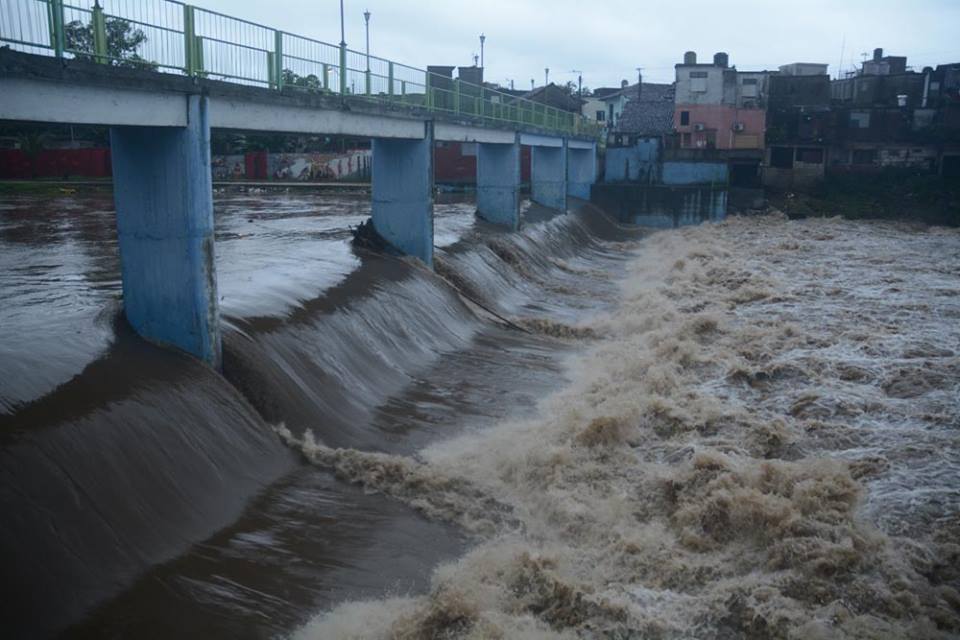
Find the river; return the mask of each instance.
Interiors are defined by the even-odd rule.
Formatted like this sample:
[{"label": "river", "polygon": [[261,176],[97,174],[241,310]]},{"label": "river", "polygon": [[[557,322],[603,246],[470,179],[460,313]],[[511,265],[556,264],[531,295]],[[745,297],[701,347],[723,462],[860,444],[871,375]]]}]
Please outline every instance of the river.
[{"label": "river", "polygon": [[406,260],[352,250],[348,230],[370,214],[365,197],[222,193],[215,198],[217,262],[224,327],[224,374],[141,341],[120,321],[118,264],[112,208],[108,196],[8,197],[0,207],[0,494],[6,519],[0,533],[0,559],[5,567],[3,620],[13,636],[326,638],[783,637],[950,637],[960,632],[960,374],[960,232],[901,224],[755,217],[651,234],[618,227],[584,204],[561,216],[525,202],[523,231],[510,235],[475,221],[470,198],[444,197],[436,204],[437,274]]}]

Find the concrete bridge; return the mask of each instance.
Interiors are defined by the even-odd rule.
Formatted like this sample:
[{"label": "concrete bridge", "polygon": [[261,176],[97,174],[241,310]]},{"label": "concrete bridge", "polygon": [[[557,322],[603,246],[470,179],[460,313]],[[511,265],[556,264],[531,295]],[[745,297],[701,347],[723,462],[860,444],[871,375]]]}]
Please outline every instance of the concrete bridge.
[{"label": "concrete bridge", "polygon": [[[513,230],[519,228],[520,145],[532,147],[532,200],[564,211],[568,195],[587,199],[596,176],[596,137],[575,117],[479,87],[462,86],[458,81],[443,89],[426,74],[419,94],[403,80],[397,93],[394,63],[387,70],[388,91],[373,93],[369,59],[363,76],[365,91],[359,96],[346,89],[348,50],[340,46],[339,91],[330,90],[328,63],[323,63],[323,83],[284,87],[281,78],[289,75],[281,50],[284,34],[277,35],[275,51],[264,51],[268,79],[264,84],[206,70],[198,53],[206,46],[196,33],[197,9],[184,5],[182,32],[186,45],[178,64],[125,64],[106,49],[104,22],[119,17],[104,15],[97,1],[89,12],[94,42],[93,51],[71,50],[64,40],[65,5],[57,0],[44,0],[50,24],[49,37],[11,32],[8,25],[0,24],[0,38],[22,51],[0,50],[0,120],[109,126],[125,315],[135,330],[149,340],[183,350],[218,368],[222,362],[215,257],[209,131],[219,129],[369,137],[372,141],[372,221],[375,230],[397,250],[433,266],[433,147],[435,141],[477,142],[477,216]],[[243,77],[253,74],[248,64]]]}]

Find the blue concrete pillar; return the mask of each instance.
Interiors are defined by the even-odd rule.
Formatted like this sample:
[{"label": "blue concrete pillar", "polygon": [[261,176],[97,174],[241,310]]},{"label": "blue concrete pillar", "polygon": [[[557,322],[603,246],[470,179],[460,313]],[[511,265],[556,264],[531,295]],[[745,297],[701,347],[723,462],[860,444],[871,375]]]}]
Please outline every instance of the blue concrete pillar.
[{"label": "blue concrete pillar", "polygon": [[374,139],[372,145],[372,217],[374,228],[390,245],[402,253],[416,257],[432,268],[434,234],[433,221],[433,153],[434,139],[432,122],[426,122],[425,139]]},{"label": "blue concrete pillar", "polygon": [[596,144],[592,143],[588,149],[576,148],[568,148],[567,169],[567,194],[585,200],[589,200],[591,186],[596,182],[597,172],[597,163]]},{"label": "blue concrete pillar", "polygon": [[520,222],[521,147],[518,134],[514,144],[498,144],[478,143],[477,160],[477,215],[486,221],[515,230],[519,228]]},{"label": "blue concrete pillar", "polygon": [[145,339],[188,352],[218,369],[222,360],[215,264],[210,139],[206,98],[194,95],[185,97],[188,120],[187,127],[113,127],[110,132],[114,193],[121,264],[124,313],[132,326]]},{"label": "blue concrete pillar", "polygon": [[567,156],[566,141],[564,140],[562,146],[533,146],[531,150],[531,182],[532,200],[542,205],[566,212],[566,205],[567,187],[566,183],[567,173]]}]

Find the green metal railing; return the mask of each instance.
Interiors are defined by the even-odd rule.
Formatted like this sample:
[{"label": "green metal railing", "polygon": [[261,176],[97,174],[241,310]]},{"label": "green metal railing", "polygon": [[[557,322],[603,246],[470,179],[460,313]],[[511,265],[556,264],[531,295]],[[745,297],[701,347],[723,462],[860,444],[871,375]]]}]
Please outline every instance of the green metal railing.
[{"label": "green metal railing", "polygon": [[173,0],[0,0],[0,41],[17,50],[65,58],[86,59],[100,64],[158,70],[282,90],[298,90],[375,101],[386,104],[442,112],[508,126],[528,126],[570,134],[599,136],[599,128],[584,117],[517,96],[309,38],[303,37]]}]

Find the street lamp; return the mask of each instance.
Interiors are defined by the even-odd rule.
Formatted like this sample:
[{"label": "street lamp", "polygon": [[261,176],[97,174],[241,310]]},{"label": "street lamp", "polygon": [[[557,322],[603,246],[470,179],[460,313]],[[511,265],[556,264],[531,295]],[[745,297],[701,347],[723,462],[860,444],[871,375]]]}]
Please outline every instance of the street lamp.
[{"label": "street lamp", "polygon": [[366,93],[368,96],[371,92],[371,81],[370,58],[370,48],[369,25],[371,14],[370,10],[365,10],[363,14],[365,22],[366,42],[366,61],[365,84]]},{"label": "street lamp", "polygon": [[369,74],[370,68],[370,50],[369,29],[369,25],[371,14],[370,10],[366,10],[363,14],[365,20],[366,38],[366,69]]},{"label": "street lamp", "polygon": [[482,69],[484,66],[484,45],[486,37],[482,32],[479,37],[481,46],[480,51],[480,65]]},{"label": "street lamp", "polygon": [[344,4],[343,0],[340,0],[340,11],[341,33],[341,40],[340,45],[342,49],[346,47],[345,37],[344,18]]}]

